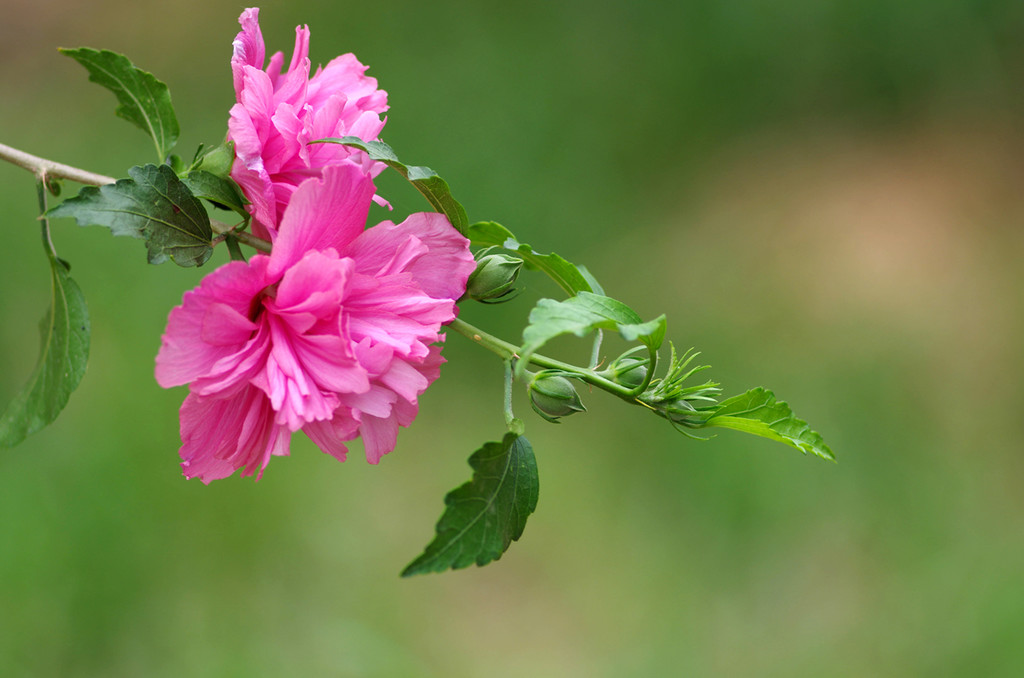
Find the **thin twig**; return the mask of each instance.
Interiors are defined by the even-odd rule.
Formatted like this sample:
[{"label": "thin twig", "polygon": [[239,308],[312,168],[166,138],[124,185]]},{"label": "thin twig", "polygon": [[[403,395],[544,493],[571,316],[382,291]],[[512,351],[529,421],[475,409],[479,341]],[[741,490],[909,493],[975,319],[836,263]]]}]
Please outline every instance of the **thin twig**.
[{"label": "thin twig", "polygon": [[81,184],[97,186],[116,182],[114,178],[98,174],[38,157],[0,143],[0,158],[25,169],[37,175],[45,175],[49,177],[67,179]]}]

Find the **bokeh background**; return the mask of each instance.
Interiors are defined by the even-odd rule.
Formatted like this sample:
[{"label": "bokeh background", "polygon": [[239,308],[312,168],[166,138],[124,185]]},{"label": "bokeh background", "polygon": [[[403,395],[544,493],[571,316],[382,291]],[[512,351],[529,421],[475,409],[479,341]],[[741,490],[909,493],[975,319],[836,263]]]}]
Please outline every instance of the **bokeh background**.
[{"label": "bokeh background", "polygon": [[[468,479],[468,454],[502,433],[500,362],[455,335],[441,378],[423,398],[420,418],[377,468],[353,458],[342,466],[297,437],[291,458],[273,460],[263,480],[184,481],[177,466],[177,408],[185,392],[157,388],[151,372],[167,312],[204,272],[146,265],[141,243],[57,221],[54,240],[88,299],[94,329],[89,372],[58,423],[0,456],[0,676],[1019,676],[1024,672],[1024,266],[1024,5],[1016,0],[687,0],[679,2],[347,3],[296,0],[263,5],[262,24],[270,49],[291,50],[295,24],[310,24],[314,63],[353,50],[391,96],[386,138],[408,162],[431,165],[447,179],[473,219],[498,219],[535,246],[587,264],[609,291],[649,318],[666,311],[674,343],[699,348],[728,393],[767,385],[824,435],[840,459],[834,466],[776,444],[725,431],[709,442],[687,440],[661,421],[600,394],[584,395],[590,412],[553,427],[528,413],[528,433],[538,454],[542,497],[521,541],[487,568],[400,580],[397,574],[431,538],[445,492]],[[154,2],[5,0],[0,29],[0,140],[36,154],[117,176],[153,154],[145,135],[113,116],[114,99],[54,48],[84,45],[121,51],[169,83],[182,125],[181,154],[222,138],[233,97],[228,60],[242,5],[221,0]],[[32,370],[48,288],[31,175],[5,164],[0,167],[0,399],[9,399]],[[465,317],[513,339],[533,299],[556,292],[533,276],[522,299],[504,308],[464,308]],[[392,184],[398,211],[423,209],[416,193]]]}]

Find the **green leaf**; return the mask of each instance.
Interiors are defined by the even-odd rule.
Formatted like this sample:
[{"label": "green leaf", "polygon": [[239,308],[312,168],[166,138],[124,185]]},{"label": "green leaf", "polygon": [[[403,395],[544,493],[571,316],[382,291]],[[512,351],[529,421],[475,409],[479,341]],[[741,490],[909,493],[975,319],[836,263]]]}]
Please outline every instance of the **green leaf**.
[{"label": "green leaf", "polygon": [[555,253],[543,254],[535,252],[530,245],[519,242],[509,230],[497,222],[476,222],[470,226],[467,234],[473,245],[485,247],[496,246],[518,253],[524,261],[528,268],[544,272],[570,296],[574,295],[582,291],[603,294],[601,287],[585,267],[575,265]]},{"label": "green leaf", "polygon": [[530,313],[528,326],[524,330],[519,365],[524,369],[530,358],[544,343],[557,336],[569,333],[582,337],[597,329],[615,330],[627,341],[641,341],[653,354],[663,342],[666,330],[666,318],[664,314],[654,320],[644,323],[637,313],[620,301],[607,297],[582,291],[575,296],[563,301],[542,298]]},{"label": "green leaf", "polygon": [[126,56],[107,50],[98,51],[90,48],[62,49],[61,53],[74,59],[84,66],[90,73],[90,80],[104,86],[115,94],[120,104],[116,110],[116,114],[132,123],[150,135],[155,144],[160,163],[165,160],[179,135],[179,128],[171,101],[168,87],[150,73],[135,67]]},{"label": "green leaf", "polygon": [[74,217],[80,225],[97,225],[109,227],[113,235],[146,239],[149,263],[161,264],[169,258],[181,266],[200,266],[212,255],[212,229],[205,208],[168,166],[150,164],[129,169],[130,179],[120,179],[116,183],[97,187],[84,187],[77,196],[68,200],[47,212],[48,217]]},{"label": "green leaf", "polygon": [[249,215],[245,208],[246,200],[237,184],[231,179],[218,176],[205,170],[193,169],[180,179],[195,197],[209,200],[217,206],[234,211],[246,219]]},{"label": "green leaf", "polygon": [[528,516],[536,509],[539,485],[536,463],[531,446],[525,437],[511,432],[506,434],[501,442],[489,442],[471,456],[469,462],[474,472],[471,480],[445,496],[446,508],[436,527],[437,534],[421,555],[403,570],[402,577],[419,574],[464,568],[474,563],[480,567],[500,558],[512,542],[522,535]]},{"label": "green leaf", "polygon": [[382,141],[373,141],[365,142],[354,135],[340,138],[328,138],[316,140],[308,143],[335,143],[359,149],[367,153],[371,159],[381,162],[396,170],[411,183],[430,203],[435,211],[445,214],[452,225],[463,235],[467,235],[468,227],[468,218],[462,205],[452,196],[447,182],[428,167],[406,165],[399,160],[391,147]]},{"label": "green leaf", "polygon": [[33,373],[23,388],[13,399],[0,417],[0,446],[13,447],[55,420],[80,382],[85,371],[89,352],[90,325],[87,308],[81,290],[69,275],[69,266],[52,254],[49,258],[51,267],[52,295],[50,307],[40,324],[41,340],[40,357]]},{"label": "green leaf", "polygon": [[787,403],[777,400],[771,391],[759,387],[723,401],[714,408],[700,413],[707,417],[698,427],[721,427],[741,431],[785,443],[805,453],[811,453],[828,460],[835,460],[833,453],[820,434],[810,429],[806,422],[795,417]]}]

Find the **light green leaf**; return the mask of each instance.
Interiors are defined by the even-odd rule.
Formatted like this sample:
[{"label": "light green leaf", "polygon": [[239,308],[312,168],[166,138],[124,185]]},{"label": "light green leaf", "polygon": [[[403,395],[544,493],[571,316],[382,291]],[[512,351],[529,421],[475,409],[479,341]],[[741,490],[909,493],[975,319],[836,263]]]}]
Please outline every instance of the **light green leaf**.
[{"label": "light green leaf", "polygon": [[810,429],[806,422],[795,417],[787,403],[777,400],[771,391],[758,387],[740,395],[724,400],[713,409],[700,412],[705,421],[693,427],[721,427],[745,432],[785,443],[805,453],[811,453],[828,460],[835,460],[833,453],[820,434]]},{"label": "light green leaf", "polygon": [[146,239],[149,263],[158,264],[170,259],[180,266],[200,266],[212,255],[212,229],[205,208],[168,165],[150,165],[129,168],[130,179],[120,179],[116,183],[97,187],[85,186],[77,196],[68,200],[47,212],[48,217],[74,217],[80,225],[97,225],[109,227],[113,235]]},{"label": "light green leaf", "polygon": [[473,245],[484,247],[497,246],[518,253],[528,268],[544,272],[570,296],[574,295],[582,291],[603,294],[603,291],[589,271],[582,266],[575,265],[555,253],[543,254],[535,252],[530,245],[519,242],[509,230],[497,222],[476,222],[469,227],[468,235]]},{"label": "light green leaf", "polygon": [[649,322],[643,322],[639,315],[623,303],[608,297],[581,291],[575,296],[563,301],[542,298],[530,313],[528,326],[524,330],[519,364],[523,370],[529,359],[544,343],[557,336],[569,333],[582,337],[597,329],[617,331],[626,341],[640,341],[653,353],[660,347],[666,333],[666,318],[664,314]]},{"label": "light green leaf", "polygon": [[402,577],[468,567],[472,563],[482,566],[500,558],[512,542],[522,535],[528,517],[536,509],[539,487],[538,474],[532,448],[525,437],[509,432],[501,442],[489,442],[471,456],[469,462],[474,472],[471,480],[445,496],[446,508],[436,527],[437,534],[421,555],[403,570]]},{"label": "light green leaf", "polygon": [[469,221],[463,206],[452,196],[447,182],[428,167],[406,165],[399,160],[391,147],[382,141],[373,141],[365,142],[354,135],[340,138],[327,138],[313,141],[309,143],[337,143],[364,151],[372,159],[383,163],[399,172],[429,201],[435,211],[445,214],[452,225],[463,235],[467,235]]},{"label": "light green leaf", "polygon": [[116,114],[132,123],[150,135],[155,144],[160,163],[165,160],[176,142],[179,134],[179,128],[171,101],[168,87],[150,73],[135,67],[127,57],[111,51],[86,48],[62,49],[61,53],[74,59],[84,66],[90,73],[90,80],[104,86],[115,94],[119,102]]},{"label": "light green leaf", "polygon": [[41,340],[40,358],[28,382],[9,404],[0,418],[0,447],[12,447],[20,443],[30,434],[35,433],[54,421],[67,403],[70,395],[79,384],[85,372],[89,352],[90,326],[88,312],[81,290],[70,276],[68,264],[50,254],[52,292],[51,305],[40,324]]}]

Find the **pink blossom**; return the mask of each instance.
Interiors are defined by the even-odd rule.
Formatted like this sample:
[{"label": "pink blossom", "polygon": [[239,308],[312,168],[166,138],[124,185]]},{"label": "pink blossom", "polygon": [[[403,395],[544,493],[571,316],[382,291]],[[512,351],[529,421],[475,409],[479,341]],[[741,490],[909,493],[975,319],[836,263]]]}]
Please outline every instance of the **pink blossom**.
[{"label": "pink blossom", "polygon": [[385,124],[380,115],[387,110],[387,93],[377,88],[377,80],[364,75],[366,68],[351,54],[340,55],[310,76],[309,29],[304,26],[297,27],[294,50],[287,70],[282,72],[284,54],[278,51],[271,57],[264,71],[265,47],[258,21],[258,8],[244,10],[239,19],[242,28],[233,42],[232,72],[237,101],[230,111],[228,139],[234,141],[236,155],[231,174],[251,203],[249,209],[254,218],[253,232],[263,238],[275,238],[281,217],[298,185],[307,178],[320,175],[324,167],[344,163],[354,163],[375,176],[385,166],[372,162],[364,153],[336,144],[308,144],[314,140],[330,137],[355,136],[367,141],[376,139]]},{"label": "pink blossom", "polygon": [[291,434],[301,429],[324,451],[343,461],[347,452],[345,442],[361,435],[370,464],[394,447],[398,426],[408,426],[418,412],[417,398],[439,374],[441,326],[456,317],[455,300],[461,296],[475,264],[466,241],[440,213],[415,213],[398,225],[387,221],[363,231],[374,188],[370,177],[353,164],[324,167],[321,178],[308,179],[295,190],[270,256],[256,255],[247,262],[233,261],[212,272],[171,311],[156,363],[156,380],[164,387],[190,384],[190,392],[181,409],[182,465],[186,476],[209,482],[243,468],[243,475],[261,474],[272,455],[288,455]]}]

